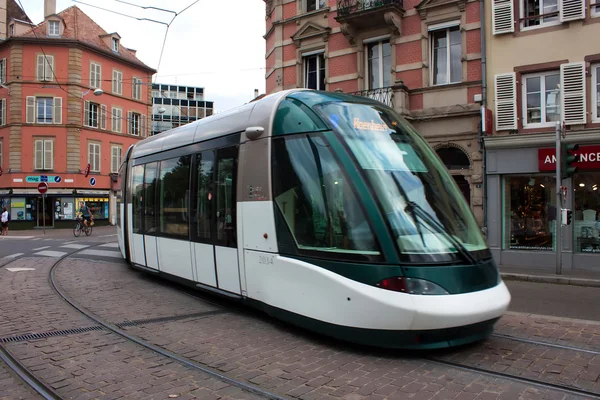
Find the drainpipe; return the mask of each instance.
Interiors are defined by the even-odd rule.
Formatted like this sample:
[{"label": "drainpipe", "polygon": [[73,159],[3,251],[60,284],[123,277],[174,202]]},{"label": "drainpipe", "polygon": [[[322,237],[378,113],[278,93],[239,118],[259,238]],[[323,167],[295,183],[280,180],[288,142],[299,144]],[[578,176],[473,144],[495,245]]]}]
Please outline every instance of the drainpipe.
[{"label": "drainpipe", "polygon": [[[482,82],[482,100],[481,104],[484,110],[487,105],[487,83],[486,46],[485,11],[485,0],[480,0],[480,12],[481,60]],[[487,219],[487,184],[486,161],[487,160],[485,147],[485,143],[483,139],[483,116],[482,114],[479,132],[479,138],[480,150],[482,153],[482,190],[483,194],[482,198],[483,212],[483,229],[487,239],[487,232],[488,228]]]}]

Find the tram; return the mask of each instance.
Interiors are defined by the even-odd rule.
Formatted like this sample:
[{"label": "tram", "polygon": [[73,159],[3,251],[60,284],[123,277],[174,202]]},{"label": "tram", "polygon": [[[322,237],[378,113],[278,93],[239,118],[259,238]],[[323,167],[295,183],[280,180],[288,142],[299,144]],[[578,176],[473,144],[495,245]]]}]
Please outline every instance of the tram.
[{"label": "tram", "polygon": [[123,256],[133,267],[205,290],[240,300],[286,322],[345,341],[388,348],[444,348],[481,340],[493,332],[493,326],[509,306],[510,296],[487,245],[461,192],[433,150],[410,124],[389,107],[368,98],[329,92],[300,89],[279,92],[237,108],[144,139],[127,150],[119,172],[118,243]]}]

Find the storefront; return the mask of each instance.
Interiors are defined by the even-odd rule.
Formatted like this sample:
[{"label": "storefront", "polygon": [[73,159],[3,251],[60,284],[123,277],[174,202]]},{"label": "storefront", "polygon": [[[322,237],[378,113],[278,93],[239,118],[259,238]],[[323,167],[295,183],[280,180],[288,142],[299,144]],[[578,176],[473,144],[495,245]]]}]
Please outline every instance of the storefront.
[{"label": "storefront", "polygon": [[[556,205],[555,151],[551,135],[533,135],[525,140],[507,137],[486,139],[487,155],[486,171],[487,189],[488,243],[498,264],[544,268],[555,270],[556,254],[557,209],[562,208]],[[567,187],[567,200],[561,207],[573,210],[573,223],[562,228],[562,254],[563,269],[600,269],[600,195],[598,189],[600,182],[600,145],[584,143],[580,145],[578,153],[577,174],[561,183]],[[573,137],[567,139],[572,143],[588,140]],[[534,147],[524,147],[532,144],[539,144]]]},{"label": "storefront", "polygon": [[67,227],[76,219],[80,202],[85,202],[90,209],[95,220],[101,224],[108,224],[109,216],[109,191],[82,191],[74,193],[70,190],[49,190],[44,197],[35,190],[28,189],[22,190],[17,189],[12,193],[5,191],[0,192],[0,201],[3,207],[7,207],[11,217],[11,229],[52,228],[62,228]]}]

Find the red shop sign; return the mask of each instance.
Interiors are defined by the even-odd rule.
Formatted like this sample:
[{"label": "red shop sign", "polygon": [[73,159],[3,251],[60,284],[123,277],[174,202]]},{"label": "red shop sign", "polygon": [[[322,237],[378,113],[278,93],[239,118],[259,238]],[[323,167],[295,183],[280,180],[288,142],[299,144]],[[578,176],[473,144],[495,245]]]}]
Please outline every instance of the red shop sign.
[{"label": "red shop sign", "polygon": [[[600,145],[595,145],[593,146],[580,146],[578,150],[574,153],[578,156],[578,160],[573,164],[581,170],[600,169]],[[540,171],[555,171],[556,158],[555,155],[555,148],[542,148],[538,150],[538,165]]]}]

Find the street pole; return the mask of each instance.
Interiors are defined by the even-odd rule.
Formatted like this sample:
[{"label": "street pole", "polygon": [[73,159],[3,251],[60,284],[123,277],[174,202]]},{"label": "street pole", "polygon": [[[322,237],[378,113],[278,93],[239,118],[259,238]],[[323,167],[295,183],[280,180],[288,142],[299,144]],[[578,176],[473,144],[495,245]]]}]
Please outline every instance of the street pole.
[{"label": "street pole", "polygon": [[556,240],[556,274],[560,275],[562,269],[561,248],[562,220],[561,189],[562,184],[561,175],[561,123],[557,121],[556,128],[556,204],[555,222]]},{"label": "street pole", "polygon": [[45,236],[45,202],[46,194],[43,194],[43,199],[42,197],[43,203],[43,233]]}]

